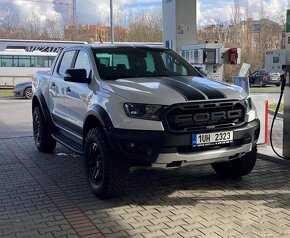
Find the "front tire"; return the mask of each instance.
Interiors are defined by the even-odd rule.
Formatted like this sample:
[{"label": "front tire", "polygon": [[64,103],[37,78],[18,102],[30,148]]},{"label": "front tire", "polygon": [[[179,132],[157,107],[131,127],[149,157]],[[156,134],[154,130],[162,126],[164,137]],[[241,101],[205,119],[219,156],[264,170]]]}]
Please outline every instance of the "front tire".
[{"label": "front tire", "polygon": [[49,126],[46,122],[40,107],[38,106],[34,108],[33,113],[33,132],[36,148],[41,152],[50,152],[54,150],[56,146],[56,141],[52,138],[51,133],[51,129],[50,131]]},{"label": "front tire", "polygon": [[255,145],[252,150],[243,156],[237,159],[235,159],[231,161],[216,163],[212,163],[212,167],[219,176],[227,178],[238,178],[246,175],[250,173],[254,167],[256,162],[257,151],[257,147]]},{"label": "front tire", "polygon": [[87,180],[92,191],[96,196],[102,199],[106,199],[119,196],[123,193],[125,188],[125,184],[129,171],[128,162],[123,159],[116,157],[113,153],[100,128],[92,128],[88,133],[86,138],[85,147],[85,168],[86,172]]}]

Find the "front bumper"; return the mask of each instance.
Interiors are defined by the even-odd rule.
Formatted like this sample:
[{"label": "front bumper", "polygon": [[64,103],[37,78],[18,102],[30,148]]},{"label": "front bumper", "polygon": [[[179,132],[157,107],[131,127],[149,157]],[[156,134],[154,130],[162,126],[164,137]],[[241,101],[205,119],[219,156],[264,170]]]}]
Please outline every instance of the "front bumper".
[{"label": "front bumper", "polygon": [[233,159],[238,158],[246,153],[250,152],[252,149],[252,143],[250,143],[237,146],[228,147],[205,151],[189,153],[188,154],[170,153],[160,154],[157,159],[152,165],[154,167],[164,168],[173,167],[178,167],[191,164],[199,165],[204,164],[212,164],[210,163],[225,161]]},{"label": "front bumper", "polygon": [[107,137],[115,153],[125,159],[129,159],[133,165],[150,165],[160,167],[173,167],[182,165],[188,163],[204,164],[236,158],[241,156],[246,153],[251,151],[258,139],[260,131],[260,123],[259,119],[256,119],[240,128],[233,129],[233,143],[229,144],[200,147],[192,147],[191,133],[185,134],[176,134],[163,131],[147,131],[118,129],[112,128],[106,130]]},{"label": "front bumper", "polygon": [[264,85],[270,85],[268,84],[273,85],[280,85],[281,83],[281,81],[277,80],[267,80],[269,81],[265,81]]},{"label": "front bumper", "polygon": [[13,92],[14,96],[17,97],[22,97],[21,93],[18,89],[14,89]]}]

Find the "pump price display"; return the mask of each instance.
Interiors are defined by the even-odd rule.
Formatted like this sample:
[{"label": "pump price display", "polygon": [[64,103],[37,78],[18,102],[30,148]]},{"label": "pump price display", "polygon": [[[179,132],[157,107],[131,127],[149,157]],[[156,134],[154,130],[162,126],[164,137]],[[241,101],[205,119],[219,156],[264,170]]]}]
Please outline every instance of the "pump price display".
[{"label": "pump price display", "polygon": [[233,142],[233,131],[226,131],[224,132],[207,133],[197,134],[192,134],[192,146],[195,147],[212,145],[216,145],[229,143]]}]

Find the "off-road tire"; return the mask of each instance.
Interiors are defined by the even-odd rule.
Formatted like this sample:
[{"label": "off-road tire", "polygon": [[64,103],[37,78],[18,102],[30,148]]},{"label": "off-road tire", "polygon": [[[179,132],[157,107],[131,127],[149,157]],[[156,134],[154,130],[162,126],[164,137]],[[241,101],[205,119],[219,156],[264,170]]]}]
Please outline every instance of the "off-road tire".
[{"label": "off-road tire", "polygon": [[252,150],[252,151],[237,159],[235,159],[231,161],[216,163],[211,164],[216,173],[220,176],[226,178],[238,178],[246,175],[250,173],[254,167],[256,162],[257,149],[256,145]]},{"label": "off-road tire", "polygon": [[51,152],[55,149],[56,145],[56,141],[52,138],[51,133],[49,126],[46,122],[40,107],[38,106],[34,108],[33,113],[33,132],[35,144],[37,148],[40,152]]},{"label": "off-road tire", "polygon": [[123,194],[125,189],[125,185],[127,178],[129,170],[128,162],[124,159],[119,158],[115,155],[113,153],[109,145],[102,132],[101,128],[92,128],[88,133],[86,137],[85,146],[85,168],[87,180],[92,191],[95,195],[101,199],[106,199],[119,196]]}]

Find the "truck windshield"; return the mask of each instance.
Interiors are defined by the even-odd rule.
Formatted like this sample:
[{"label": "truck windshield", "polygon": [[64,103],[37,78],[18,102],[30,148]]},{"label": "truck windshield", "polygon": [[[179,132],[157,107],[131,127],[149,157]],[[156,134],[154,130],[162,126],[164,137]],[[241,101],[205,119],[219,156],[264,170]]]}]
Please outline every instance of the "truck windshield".
[{"label": "truck windshield", "polygon": [[202,76],[199,72],[180,56],[172,50],[166,49],[143,47],[119,47],[115,48],[108,48],[94,49],[94,54],[100,77],[104,80],[114,80],[122,78],[154,77],[183,76]]}]

